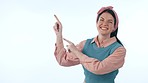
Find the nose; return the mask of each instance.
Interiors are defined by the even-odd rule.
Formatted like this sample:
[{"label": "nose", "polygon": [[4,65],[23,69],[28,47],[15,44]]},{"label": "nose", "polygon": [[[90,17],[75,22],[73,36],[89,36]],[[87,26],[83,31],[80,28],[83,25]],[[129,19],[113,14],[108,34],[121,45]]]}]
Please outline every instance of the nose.
[{"label": "nose", "polygon": [[104,26],[108,26],[108,22],[106,21],[104,21],[103,24]]}]

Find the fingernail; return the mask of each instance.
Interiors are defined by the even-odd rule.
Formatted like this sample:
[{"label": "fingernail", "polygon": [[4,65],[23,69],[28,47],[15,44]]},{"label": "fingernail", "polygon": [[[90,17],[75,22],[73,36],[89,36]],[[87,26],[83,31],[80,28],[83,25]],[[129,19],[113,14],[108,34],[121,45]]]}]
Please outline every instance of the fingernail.
[{"label": "fingernail", "polygon": [[68,52],[71,52],[70,48],[69,50],[68,48]]}]

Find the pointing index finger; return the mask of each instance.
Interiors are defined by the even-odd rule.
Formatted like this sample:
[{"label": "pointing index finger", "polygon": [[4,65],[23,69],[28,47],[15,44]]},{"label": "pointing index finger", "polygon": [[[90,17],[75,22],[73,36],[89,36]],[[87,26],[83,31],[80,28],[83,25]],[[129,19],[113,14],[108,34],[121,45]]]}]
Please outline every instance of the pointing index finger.
[{"label": "pointing index finger", "polygon": [[54,16],[58,22],[60,22],[57,16],[55,14]]},{"label": "pointing index finger", "polygon": [[64,38],[63,39],[70,44],[74,44],[72,42]]}]

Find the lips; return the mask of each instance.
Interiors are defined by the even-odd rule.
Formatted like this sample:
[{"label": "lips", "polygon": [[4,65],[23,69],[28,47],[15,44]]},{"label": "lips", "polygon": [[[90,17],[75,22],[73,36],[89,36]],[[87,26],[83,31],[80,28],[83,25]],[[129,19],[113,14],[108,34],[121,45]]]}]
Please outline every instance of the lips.
[{"label": "lips", "polygon": [[108,30],[108,28],[106,27],[100,27],[101,30]]}]

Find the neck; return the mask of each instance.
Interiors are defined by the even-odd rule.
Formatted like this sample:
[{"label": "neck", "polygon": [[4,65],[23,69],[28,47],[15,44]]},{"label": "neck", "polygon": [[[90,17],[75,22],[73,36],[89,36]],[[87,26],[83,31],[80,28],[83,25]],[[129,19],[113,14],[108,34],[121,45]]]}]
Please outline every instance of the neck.
[{"label": "neck", "polygon": [[105,36],[103,35],[99,35],[98,38],[99,42],[101,42],[105,40],[110,38],[110,35]]}]

